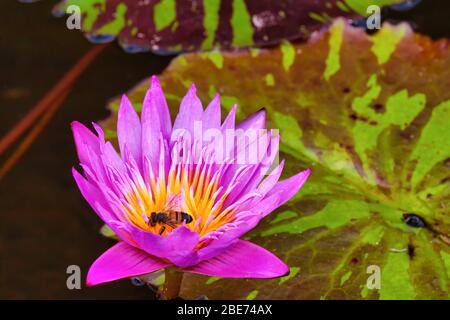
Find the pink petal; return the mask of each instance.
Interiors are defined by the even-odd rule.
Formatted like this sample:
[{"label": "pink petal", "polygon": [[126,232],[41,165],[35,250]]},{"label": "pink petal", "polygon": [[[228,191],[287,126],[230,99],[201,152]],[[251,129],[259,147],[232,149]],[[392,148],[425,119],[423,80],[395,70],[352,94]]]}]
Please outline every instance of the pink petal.
[{"label": "pink petal", "polygon": [[[154,75],[151,80],[151,86],[145,97],[141,114],[142,132],[142,154],[150,160],[154,173],[158,172],[158,168],[160,156],[160,142],[161,134],[166,143],[170,142],[170,134],[172,125],[169,111],[165,97],[159,82],[157,78]],[[168,154],[164,156],[166,160],[169,156]]]},{"label": "pink petal", "polygon": [[[264,138],[260,137],[250,142],[241,152],[245,155],[249,155],[253,157],[254,164],[248,164],[252,167],[237,180],[238,184],[228,196],[224,204],[225,207],[236,201],[241,197],[248,193],[253,191],[263,178],[272,164],[275,158],[278,154],[278,148],[280,137],[279,135],[273,136],[271,132],[267,137],[268,142],[266,150],[257,150],[257,152],[252,152],[254,148],[258,148],[259,140]],[[242,165],[238,164],[230,167],[227,171],[224,178],[224,184],[231,180],[231,178]]]},{"label": "pink petal", "polygon": [[160,82],[156,76],[151,76],[151,85],[149,90],[145,98],[144,103],[145,108],[147,112],[147,115],[151,115],[153,119],[149,119],[155,122],[155,126],[159,128],[162,133],[163,137],[166,141],[170,141],[170,136],[172,129],[172,124],[169,110],[167,102],[163,91]]},{"label": "pink petal", "polygon": [[71,123],[72,130],[77,151],[80,162],[89,166],[91,166],[91,162],[92,160],[89,155],[92,152],[98,155],[100,153],[99,144],[99,140],[97,136],[85,126],[79,122],[75,121]]},{"label": "pink petal", "polygon": [[102,160],[105,165],[105,166],[109,165],[113,167],[122,173],[126,170],[126,168],[123,160],[118,154],[111,143],[110,141],[106,142],[102,148],[102,151],[103,155]]},{"label": "pink petal", "polygon": [[193,267],[185,268],[184,271],[212,276],[231,278],[270,278],[283,276],[289,272],[289,267],[277,257],[270,252],[263,248],[250,242],[242,240],[238,241],[226,250],[226,251],[211,259],[201,262]]},{"label": "pink petal", "polygon": [[263,196],[267,194],[275,185],[278,181],[281,175],[282,171],[284,167],[284,160],[282,160],[280,164],[261,182],[257,189],[258,193],[262,195]]},{"label": "pink petal", "polygon": [[123,159],[125,156],[125,146],[130,153],[138,164],[141,163],[141,125],[140,120],[136,112],[127,96],[123,94],[118,115],[117,131],[118,135],[118,140],[121,154]]},{"label": "pink petal", "polygon": [[122,239],[129,238],[124,230],[119,230],[114,223],[115,222],[125,220],[125,217],[119,217],[115,215],[113,209],[109,205],[102,192],[99,188],[87,180],[80,174],[74,169],[72,169],[72,173],[75,180],[78,186],[80,191],[85,199],[96,213],[114,232],[118,236]]},{"label": "pink petal", "polygon": [[144,274],[156,271],[163,268],[170,266],[171,264],[163,261],[129,245],[124,242],[119,242],[104,253],[92,264],[88,272],[87,279],[87,285],[92,286],[120,279]]},{"label": "pink petal", "polygon": [[[104,197],[102,192],[95,186],[84,178],[79,172],[72,168],[72,173],[75,180],[81,193],[86,200],[93,209],[95,209],[95,204],[98,203],[105,208],[109,207]],[[96,211],[100,218],[105,222],[116,218],[106,211],[103,213]]]},{"label": "pink petal", "polygon": [[205,110],[202,117],[202,126],[204,131],[212,128],[216,129],[220,129],[221,123],[221,117],[220,98],[219,94],[216,94],[212,101],[210,103]]},{"label": "pink petal", "polygon": [[235,119],[236,115],[237,105],[235,104],[232,108],[223,122],[222,126],[222,130],[225,134],[225,131],[229,129],[234,130],[235,128]]},{"label": "pink petal", "polygon": [[[246,211],[244,212],[238,212],[236,222],[237,226],[221,234],[215,239],[208,243],[208,245],[198,250],[199,261],[207,260],[216,256],[228,249],[232,245],[238,241],[240,237],[253,228],[257,225],[261,218],[260,215],[251,211]],[[209,234],[207,234],[201,239],[207,238]]]},{"label": "pink petal", "polygon": [[279,199],[278,206],[281,206],[294,196],[300,189],[309,177],[312,170],[309,169],[302,171],[295,175],[280,182],[276,183],[272,190],[268,192],[266,196],[270,197],[274,195],[279,195]]},{"label": "pink petal", "polygon": [[[200,124],[201,123],[203,112],[203,108],[200,100],[196,94],[196,88],[194,84],[192,84],[186,95],[182,100],[180,106],[179,112],[175,120],[173,130],[172,139],[174,142],[177,138],[173,134],[178,135],[183,130],[190,134],[191,140],[195,139],[194,134],[194,124],[197,120]],[[201,132],[198,133],[201,134]]]},{"label": "pink petal", "polygon": [[299,173],[296,175],[275,184],[270,191],[266,192],[268,188],[269,183],[273,184],[274,180],[265,185],[261,184],[261,191],[266,193],[264,198],[261,200],[257,197],[244,202],[238,206],[239,210],[249,210],[254,207],[253,212],[260,214],[262,218],[284,204],[296,194],[307,179],[310,173],[309,169]]},{"label": "pink petal", "polygon": [[129,225],[128,228],[132,238],[138,245],[141,249],[154,256],[170,261],[174,264],[182,267],[192,265],[198,262],[198,255],[195,249],[199,241],[199,237],[198,233],[194,232],[183,226],[178,227],[165,237],[144,231]]},{"label": "pink petal", "polygon": [[[120,239],[127,242],[127,243],[136,247],[138,246],[131,236],[128,229],[125,227],[128,222],[125,217],[115,217],[117,218],[112,218],[108,220],[106,218],[104,221],[112,230],[117,236]],[[93,207],[96,212],[98,212],[99,216],[107,217],[110,213],[111,209],[108,211],[98,203],[95,203],[94,207]]]},{"label": "pink petal", "polygon": [[264,129],[265,127],[266,117],[266,113],[265,109],[261,109],[244,120],[238,124],[236,128],[238,129],[242,129],[245,131],[251,128],[252,129]]},{"label": "pink petal", "polygon": [[269,214],[281,206],[281,200],[280,200],[282,196],[281,194],[273,194],[273,195],[265,197],[264,199],[259,201],[255,203],[256,202],[245,204],[247,205],[242,207],[244,208],[248,208],[257,205],[257,208],[253,211],[256,213],[260,215],[261,219]]}]

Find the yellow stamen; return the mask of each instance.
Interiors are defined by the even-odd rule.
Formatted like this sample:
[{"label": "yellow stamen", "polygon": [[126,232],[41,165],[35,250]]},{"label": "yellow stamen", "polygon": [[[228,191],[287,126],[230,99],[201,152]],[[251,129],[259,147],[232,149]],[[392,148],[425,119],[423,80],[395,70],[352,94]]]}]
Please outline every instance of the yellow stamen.
[{"label": "yellow stamen", "polygon": [[183,204],[179,211],[185,212],[191,216],[193,221],[186,225],[189,229],[196,231],[202,236],[210,232],[231,221],[232,217],[232,211],[228,210],[222,211],[222,207],[228,195],[229,190],[226,191],[217,199],[220,178],[220,174],[216,174],[211,177],[211,166],[203,163],[196,166],[195,170],[189,169],[188,165],[173,165],[170,169],[167,180],[162,172],[156,178],[151,172],[149,182],[147,185],[141,181],[126,188],[129,191],[123,196],[128,205],[123,205],[123,209],[126,214],[129,221],[137,227],[143,230],[154,233],[160,233],[165,228],[163,235],[166,235],[173,230],[168,224],[163,226],[159,224],[153,227],[148,221],[151,217],[151,212],[165,212],[168,200],[171,195],[173,196],[183,194]]}]

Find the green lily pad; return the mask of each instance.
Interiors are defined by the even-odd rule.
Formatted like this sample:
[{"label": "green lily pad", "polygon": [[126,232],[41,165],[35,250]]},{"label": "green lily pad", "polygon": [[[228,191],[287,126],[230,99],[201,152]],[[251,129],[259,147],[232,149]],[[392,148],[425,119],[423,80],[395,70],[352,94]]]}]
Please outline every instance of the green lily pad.
[{"label": "green lily pad", "polygon": [[133,0],[65,0],[56,6],[54,11],[56,15],[64,15],[74,5],[78,6],[82,15],[81,29],[92,42],[104,42],[111,41],[118,37],[119,42],[127,51],[134,52],[150,50],[159,53],[171,53],[183,51],[209,50],[214,48],[227,49],[254,46],[261,46],[278,44],[282,40],[307,39],[310,33],[318,29],[336,17],[346,17],[358,20],[372,11],[367,12],[368,6],[397,4],[403,0],[301,0],[279,1],[245,0],[198,0],[194,1],[166,0],[139,1]]},{"label": "green lily pad", "polygon": [[[282,138],[281,157],[286,159],[286,176],[310,166],[313,173],[301,191],[286,205],[270,215],[246,237],[278,255],[290,266],[291,274],[279,279],[224,279],[185,274],[181,293],[184,298],[193,298],[204,294],[213,299],[448,299],[450,292],[450,78],[450,46],[447,40],[433,41],[423,36],[414,34],[406,24],[395,26],[386,24],[377,34],[370,36],[338,19],[328,30],[316,35],[305,44],[293,45],[286,43],[275,49],[211,55],[203,53],[183,55],[177,58],[160,77],[171,108],[175,110],[191,82],[195,82],[201,99],[206,103],[218,90],[226,107],[238,101],[240,118],[264,107],[268,110],[269,126],[280,129]],[[147,80],[129,92],[132,102],[141,102],[149,84]],[[104,124],[114,129],[116,100],[110,105],[114,115]]]}]

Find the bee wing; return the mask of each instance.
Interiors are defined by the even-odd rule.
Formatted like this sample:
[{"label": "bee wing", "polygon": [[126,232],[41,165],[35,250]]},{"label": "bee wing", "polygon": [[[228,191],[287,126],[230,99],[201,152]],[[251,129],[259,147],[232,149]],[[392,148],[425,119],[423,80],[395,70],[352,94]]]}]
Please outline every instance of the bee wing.
[{"label": "bee wing", "polygon": [[183,205],[183,198],[181,193],[175,195],[171,194],[170,194],[166,203],[165,210],[167,210],[180,211]]},{"label": "bee wing", "polygon": [[175,229],[177,226],[175,222],[171,221],[168,221],[164,224],[166,224],[172,228]]}]

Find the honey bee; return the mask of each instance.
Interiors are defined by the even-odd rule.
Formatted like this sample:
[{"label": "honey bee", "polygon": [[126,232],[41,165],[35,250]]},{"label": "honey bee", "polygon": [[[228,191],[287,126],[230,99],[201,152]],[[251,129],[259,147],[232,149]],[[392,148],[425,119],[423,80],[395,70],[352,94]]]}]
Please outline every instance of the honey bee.
[{"label": "honey bee", "polygon": [[169,198],[168,202],[165,207],[163,211],[157,212],[151,212],[148,222],[148,225],[154,227],[157,225],[161,225],[162,227],[159,233],[161,236],[166,229],[166,225],[176,229],[177,225],[184,223],[188,224],[192,222],[193,220],[192,216],[187,213],[180,211],[181,205],[180,206],[181,199],[181,195],[176,195]]}]

